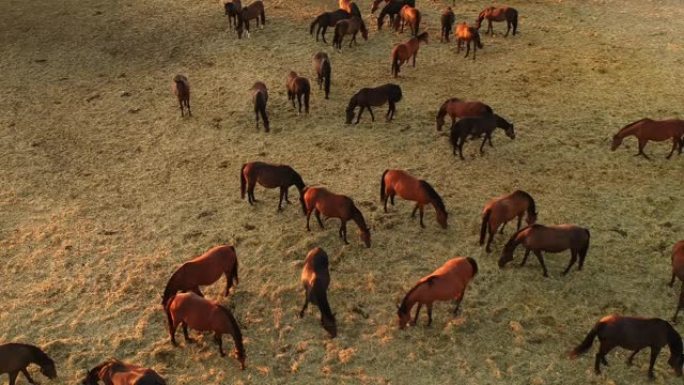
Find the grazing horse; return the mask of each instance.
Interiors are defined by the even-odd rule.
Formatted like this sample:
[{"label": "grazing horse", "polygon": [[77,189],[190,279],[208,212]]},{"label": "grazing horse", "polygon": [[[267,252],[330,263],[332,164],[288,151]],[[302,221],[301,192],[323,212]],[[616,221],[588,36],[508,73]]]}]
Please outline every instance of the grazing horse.
[{"label": "grazing horse", "polygon": [[465,160],[462,153],[463,146],[467,137],[476,138],[483,134],[485,135],[480,147],[480,154],[484,154],[484,143],[489,142],[490,147],[493,147],[491,140],[493,131],[498,127],[504,129],[507,136],[511,139],[515,139],[515,134],[514,125],[510,123],[498,115],[494,114],[490,114],[478,117],[469,117],[461,119],[453,124],[451,128],[450,139],[453,149],[453,154],[455,157],[457,148],[461,160]]},{"label": "grazing horse", "polygon": [[675,313],[673,317],[673,322],[676,322],[678,313],[679,313],[680,309],[684,307],[684,240],[678,242],[673,246],[672,253],[672,277],[669,286],[673,287],[676,278],[682,281],[682,284],[678,304]]},{"label": "grazing horse", "polygon": [[244,370],[246,358],[242,335],[238,324],[230,310],[216,302],[208,300],[193,293],[178,293],[170,299],[165,309],[167,317],[170,338],[173,345],[178,346],[174,336],[178,327],[182,326],[184,336],[187,343],[194,343],[193,339],[189,337],[188,327],[201,332],[214,331],[214,340],[218,346],[221,357],[225,356],[222,345],[222,334],[229,334],[233,337],[236,349],[236,356],[241,365],[241,369]]},{"label": "grazing horse", "polygon": [[371,245],[371,235],[361,211],[357,208],[352,199],[346,196],[335,194],[324,188],[318,187],[311,187],[304,190],[304,198],[307,220],[306,229],[310,232],[310,217],[313,212],[320,227],[325,228],[321,219],[321,214],[326,218],[339,218],[341,222],[339,233],[345,244],[350,244],[347,240],[347,230],[346,225],[347,221],[352,220],[356,223],[360,231],[360,238],[368,249]]},{"label": "grazing horse", "polygon": [[641,350],[650,347],[650,362],[648,372],[648,377],[654,380],[654,364],[663,346],[668,345],[671,354],[668,363],[674,370],[678,378],[682,375],[682,368],[684,360],[682,339],[680,335],[667,321],[656,318],[648,318],[608,315],[599,320],[580,344],[570,352],[570,357],[574,358],[588,351],[591,347],[595,338],[599,337],[600,345],[595,357],[594,369],[596,374],[601,374],[600,364],[607,365],[606,355],[614,348],[619,346],[632,352],[626,363],[631,367],[634,356]]},{"label": "grazing horse", "polygon": [[187,108],[188,116],[192,116],[190,106],[190,87],[189,82],[186,76],[179,74],[174,77],[173,82],[172,89],[174,94],[177,98],[179,103],[182,118],[184,115],[184,106],[186,110]]},{"label": "grazing horse", "polygon": [[478,16],[477,20],[476,29],[480,28],[483,20],[487,18],[488,24],[488,28],[486,32],[493,36],[493,31],[492,22],[494,21],[498,22],[505,21],[507,22],[507,31],[504,37],[507,37],[512,27],[514,36],[516,35],[518,22],[518,13],[516,9],[507,6],[499,7],[491,6],[484,9]]},{"label": "grazing horse", "polygon": [[440,42],[449,42],[449,36],[451,35],[452,31],[456,18],[454,13],[451,7],[447,7],[447,8],[442,14],[440,18],[441,25],[441,29]]},{"label": "grazing horse", "polygon": [[334,27],[338,21],[350,18],[352,15],[348,12],[344,10],[340,9],[332,12],[325,12],[317,16],[311,24],[310,27],[310,34],[313,35],[314,33],[314,28],[316,28],[316,32],[315,37],[318,42],[318,37],[320,32],[322,31],[321,35],[323,42],[327,44],[325,37],[326,32],[328,27]]},{"label": "grazing horse", "polygon": [[486,246],[486,251],[491,253],[491,244],[494,236],[497,230],[501,226],[499,233],[503,234],[504,228],[508,222],[516,217],[518,218],[516,232],[520,230],[523,214],[527,213],[526,221],[528,225],[534,224],[537,219],[536,205],[534,199],[526,192],[521,190],[517,190],[510,194],[494,198],[487,202],[482,213],[482,221],[479,244],[483,245],[488,230],[489,234]]},{"label": "grazing horse", "polygon": [[268,91],[266,85],[262,81],[258,81],[254,83],[251,89],[252,95],[252,101],[254,106],[254,110],[256,122],[256,127],[258,131],[259,125],[259,115],[261,115],[263,122],[265,132],[270,132],[270,126],[268,117],[266,109],[268,98]]},{"label": "grazing horse", "polygon": [[363,88],[353,95],[349,102],[346,112],[346,124],[351,124],[354,115],[354,111],[357,106],[361,106],[355,124],[358,124],[363,111],[367,108],[374,122],[374,116],[371,107],[377,107],[388,103],[389,107],[386,117],[388,121],[391,121],[396,111],[396,105],[402,98],[402,90],[398,85],[390,83],[374,88]]},{"label": "grazing horse", "polygon": [[238,15],[242,9],[241,0],[232,0],[234,1],[229,1],[224,4],[225,15],[228,17],[229,25],[232,29],[233,25],[237,28],[238,20]]},{"label": "grazing horse", "polygon": [[[309,103],[311,87],[308,79],[300,76],[295,71],[290,71],[287,77],[286,84],[288,100],[291,100],[293,108],[297,108],[295,105],[295,97],[298,104],[298,114],[302,112],[302,105],[304,105],[306,114],[309,114]],[[302,96],[304,100],[302,104]]]},{"label": "grazing horse", "polygon": [[456,98],[449,98],[439,108],[436,118],[436,130],[441,131],[445,121],[445,117],[447,114],[451,117],[452,125],[454,124],[457,118],[476,117],[493,114],[492,108],[486,104],[478,101],[466,101]]},{"label": "grazing horse", "polygon": [[455,34],[457,41],[457,53],[461,52],[462,44],[465,42],[467,50],[465,57],[468,57],[470,51],[470,47],[471,41],[473,44],[473,61],[476,57],[476,52],[478,48],[482,49],[483,45],[481,42],[479,33],[477,28],[468,26],[467,22],[463,22],[458,24],[456,29]]},{"label": "grazing horse", "polygon": [[371,10],[371,14],[375,14],[374,13],[379,7],[380,3],[385,2],[387,5],[391,2],[396,2],[401,4],[401,6],[406,5],[410,5],[411,7],[415,7],[415,0],[373,0],[372,3]]},{"label": "grazing horse", "polygon": [[[412,36],[416,36],[418,35],[421,18],[421,14],[419,10],[409,5],[404,5],[401,9],[397,20],[400,24],[400,32],[403,33],[405,25],[408,24],[412,32]],[[397,27],[395,24],[395,30],[398,29]]]},{"label": "grazing horse", "polygon": [[49,356],[40,349],[32,345],[17,343],[0,344],[0,375],[7,373],[9,377],[9,385],[15,385],[18,374],[21,372],[31,384],[35,383],[26,368],[32,363],[40,366],[40,372],[50,379],[55,379],[57,374],[54,362]]},{"label": "grazing horse", "polygon": [[328,302],[327,296],[327,292],[330,282],[328,255],[320,247],[316,247],[308,252],[301,275],[301,281],[303,285],[305,293],[305,299],[304,304],[299,314],[301,319],[304,315],[309,303],[312,303],[318,307],[321,314],[321,325],[329,334],[331,338],[335,338],[337,334],[336,320]]},{"label": "grazing horse", "polygon": [[[427,305],[428,327],[432,322],[432,307],[434,301],[439,301],[456,300],[456,306],[452,314],[456,316],[464,296],[464,293],[470,281],[474,278],[478,271],[478,266],[475,260],[469,257],[457,257],[449,260],[431,274],[420,279],[416,285],[411,289],[407,293],[398,307],[398,325],[400,329],[404,329],[407,324],[415,325],[418,319],[419,313],[423,304]],[[412,307],[417,303],[419,303],[413,321],[410,320],[410,314]]]},{"label": "grazing horse", "polygon": [[384,211],[387,212],[387,204],[388,198],[393,206],[394,204],[394,197],[397,195],[404,199],[417,202],[410,217],[415,218],[416,211],[420,210],[420,225],[424,228],[423,218],[425,205],[430,204],[434,207],[436,214],[436,220],[442,228],[447,229],[447,224],[448,214],[442,199],[430,184],[424,180],[416,178],[402,170],[385,170],[381,176],[380,198],[383,203]]},{"label": "grazing horse", "polygon": [[331,83],[331,63],[327,53],[321,52],[317,52],[313,57],[313,63],[314,69],[317,74],[317,82],[319,86],[319,90],[324,86],[325,95],[325,99],[329,98],[330,87]]},{"label": "grazing horse", "polygon": [[223,274],[226,278],[226,285],[224,296],[228,295],[233,283],[237,285],[239,281],[238,274],[238,263],[235,248],[229,245],[222,245],[213,247],[204,253],[181,265],[172,275],[166,285],[162,298],[162,305],[166,306],[171,297],[180,291],[191,291],[203,297],[199,287],[214,284]]},{"label": "grazing horse", "polygon": [[238,14],[238,27],[237,25],[238,38],[241,38],[244,30],[246,30],[248,39],[250,36],[250,20],[255,19],[258,28],[260,24],[262,29],[266,22],[263,2],[261,0],[257,0],[249,5],[241,9],[241,10]]},{"label": "grazing horse", "polygon": [[351,18],[341,20],[335,24],[334,36],[332,45],[341,51],[343,39],[345,35],[352,35],[349,46],[352,47],[352,43],[356,43],[356,34],[360,31],[364,40],[368,40],[368,31],[362,18],[353,15]]},{"label": "grazing horse", "polygon": [[621,129],[613,138],[611,149],[614,152],[620,145],[625,137],[636,136],[638,140],[638,152],[635,156],[641,155],[647,159],[651,159],[642,151],[649,140],[656,141],[664,141],[670,139],[672,140],[672,149],[666,159],[669,159],[677,148],[680,155],[684,146],[684,120],[673,119],[657,121],[645,118],[629,124]]},{"label": "grazing horse", "polygon": [[101,381],[107,385],[166,385],[166,381],[157,373],[152,369],[126,363],[120,361],[116,359],[111,359],[100,364],[89,370],[85,378],[82,380],[81,385],[96,385]]},{"label": "grazing horse", "polygon": [[390,23],[390,27],[395,25],[395,19],[399,17],[400,10],[407,4],[401,0],[389,0],[383,8],[380,13],[377,19],[378,30],[382,30],[382,26],[384,25],[384,20],[385,16],[389,16]]},{"label": "grazing horse", "polygon": [[280,196],[278,206],[278,211],[282,210],[282,204],[283,198],[288,204],[288,190],[293,184],[297,188],[300,194],[300,201],[304,210],[303,197],[303,192],[305,185],[301,176],[291,167],[287,165],[270,164],[262,162],[251,162],[242,165],[240,176],[241,198],[244,199],[246,191],[250,205],[256,201],[254,194],[254,190],[257,183],[264,187],[269,189],[276,188],[280,188]]},{"label": "grazing horse", "polygon": [[428,32],[426,31],[412,38],[405,42],[395,45],[391,53],[391,71],[394,77],[398,77],[401,65],[413,58],[412,63],[413,67],[415,68],[417,54],[421,43],[428,44]]},{"label": "grazing horse", "polygon": [[570,249],[571,253],[571,258],[569,264],[561,275],[566,275],[577,260],[579,254],[579,261],[578,270],[582,270],[585,259],[588,251],[590,240],[590,233],[588,229],[573,225],[568,224],[553,226],[546,226],[538,224],[533,224],[515,233],[506,244],[498,262],[499,267],[502,268],[509,262],[513,260],[513,255],[517,246],[522,243],[526,251],[521,266],[524,266],[530,253],[533,252],[539,261],[543,269],[543,273],[544,277],[548,277],[548,272],[541,251],[556,253]]}]

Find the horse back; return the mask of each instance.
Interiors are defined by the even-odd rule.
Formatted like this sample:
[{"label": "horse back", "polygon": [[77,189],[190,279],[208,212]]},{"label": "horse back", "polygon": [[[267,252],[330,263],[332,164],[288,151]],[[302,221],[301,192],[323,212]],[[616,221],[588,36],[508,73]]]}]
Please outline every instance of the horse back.
[{"label": "horse back", "polygon": [[602,318],[600,322],[602,326],[597,334],[602,341],[606,340],[629,350],[635,350],[650,346],[661,347],[667,344],[668,330],[670,326],[666,321],[656,318],[646,318],[611,315]]},{"label": "horse back", "polygon": [[30,364],[33,360],[34,355],[28,345],[17,343],[8,343],[6,344],[0,345],[0,374],[5,373],[9,373],[21,370]]}]

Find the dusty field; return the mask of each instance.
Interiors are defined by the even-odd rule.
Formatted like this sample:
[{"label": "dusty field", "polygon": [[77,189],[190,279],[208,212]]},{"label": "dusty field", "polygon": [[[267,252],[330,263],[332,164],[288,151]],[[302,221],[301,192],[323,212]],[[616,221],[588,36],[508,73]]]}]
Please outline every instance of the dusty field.
[{"label": "dusty field", "polygon": [[[370,383],[375,384],[633,384],[646,380],[647,352],[637,356],[635,368],[626,368],[624,350],[608,356],[611,365],[602,376],[593,376],[591,355],[571,362],[563,354],[581,340],[598,317],[610,312],[670,318],[678,292],[667,287],[670,245],[683,237],[682,181],[684,158],[664,161],[670,144],[648,144],[653,162],[633,157],[636,142],[630,138],[615,154],[609,151],[609,139],[622,125],[643,117],[677,117],[684,102],[682,83],[684,11],[679,1],[510,1],[521,13],[519,37],[486,37],[476,63],[456,56],[454,46],[438,44],[438,15],[444,3],[418,0],[433,38],[420,51],[417,70],[406,66],[398,82],[405,92],[395,122],[344,126],[343,109],[355,89],[389,82],[389,52],[392,44],[407,38],[371,27],[370,40],[339,54],[308,36],[308,24],[315,14],[335,7],[333,0],[267,1],[267,28],[241,41],[226,31],[227,23],[215,1],[4,0],[0,5],[2,95],[0,99],[0,341],[23,341],[43,346],[58,363],[59,384],[74,384],[87,368],[110,356],[155,367],[172,384]],[[174,349],[169,342],[158,298],[169,275],[181,262],[218,243],[237,244],[241,281],[233,296],[220,300],[233,308],[245,334],[249,368],[242,373],[233,359],[221,359],[208,335],[199,345]],[[505,237],[498,237],[492,256],[477,246],[480,211],[486,199],[519,188],[527,190],[536,198],[542,223],[577,223],[592,229],[592,244],[584,271],[559,278],[568,255],[547,257],[551,278],[543,279],[537,262],[500,271],[495,263]],[[325,185],[356,198],[373,230],[373,249],[362,248],[353,227],[350,247],[340,243],[332,220],[327,231],[304,232],[304,218],[295,206],[276,214],[277,192],[257,189],[261,204],[251,207],[239,199],[238,169],[251,159],[287,163],[299,170],[307,183]],[[467,292],[460,317],[450,320],[451,304],[436,304],[434,326],[396,330],[395,304],[417,279],[457,254],[478,258],[481,272]],[[484,100],[516,125],[518,136],[513,142],[498,132],[485,157],[477,156],[475,143],[467,145],[467,162],[455,160],[445,137],[434,130],[434,115],[441,101],[452,96]],[[429,210],[424,231],[408,218],[411,206],[404,201],[386,215],[378,203],[378,179],[385,168],[404,168],[430,181],[442,195],[451,214],[449,230],[440,230]],[[327,339],[312,309],[303,321],[296,317],[303,295],[297,278],[306,251],[319,244],[332,256],[330,301],[339,321],[340,338]],[[291,68],[312,77],[310,56],[320,49],[331,53],[334,73],[331,101],[313,94],[311,116],[297,116],[287,104],[283,80]],[[255,132],[247,90],[259,78],[269,84],[272,133]],[[169,84],[175,73],[187,73],[193,87],[194,118],[180,119]],[[474,18],[486,1],[459,1],[455,8],[458,20]],[[657,383],[681,383],[667,367],[665,350],[657,363]],[[217,299],[224,281],[205,290]],[[370,2],[360,0],[365,15]]]}]

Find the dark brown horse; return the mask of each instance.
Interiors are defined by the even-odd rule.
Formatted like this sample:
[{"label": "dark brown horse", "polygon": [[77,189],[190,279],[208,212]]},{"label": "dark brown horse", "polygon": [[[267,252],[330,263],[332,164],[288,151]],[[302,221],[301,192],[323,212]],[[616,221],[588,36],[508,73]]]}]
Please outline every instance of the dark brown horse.
[{"label": "dark brown horse", "polygon": [[307,220],[307,231],[310,231],[310,217],[313,212],[321,228],[325,228],[321,219],[321,215],[327,218],[339,218],[342,222],[338,233],[346,244],[350,244],[347,240],[347,230],[346,225],[347,221],[352,220],[356,223],[360,231],[360,238],[369,249],[371,245],[371,236],[370,231],[360,210],[357,208],[352,199],[344,195],[335,194],[324,188],[317,187],[305,188],[304,198]]},{"label": "dark brown horse", "polygon": [[280,188],[280,196],[278,206],[278,211],[282,210],[282,202],[284,199],[287,203],[291,203],[288,198],[288,189],[293,185],[297,188],[300,194],[300,201],[304,209],[303,198],[303,192],[305,185],[301,176],[291,167],[287,165],[271,164],[260,162],[251,162],[243,165],[241,169],[240,176],[241,198],[244,199],[246,192],[250,205],[256,201],[254,194],[254,190],[257,183],[264,187],[269,189],[276,188]]},{"label": "dark brown horse", "polygon": [[[305,112],[309,114],[309,103],[311,87],[308,79],[300,76],[294,71],[290,71],[288,75],[286,85],[288,97],[288,100],[291,100],[293,108],[297,108],[295,105],[295,97],[298,104],[298,113],[302,113],[302,105],[305,105]],[[302,104],[302,97],[304,102]]]},{"label": "dark brown horse", "polygon": [[398,44],[392,49],[391,56],[391,71],[394,77],[398,77],[401,65],[413,58],[412,63],[413,67],[415,68],[417,54],[421,43],[428,44],[428,32],[426,31],[412,38],[405,42]]},{"label": "dark brown horse", "polygon": [[237,285],[239,281],[238,274],[238,263],[235,248],[229,245],[222,245],[211,248],[203,254],[183,264],[173,273],[166,286],[162,298],[162,305],[165,306],[172,296],[181,291],[191,291],[201,296],[203,295],[199,287],[214,284],[223,274],[226,278],[226,286],[224,294],[226,297],[234,282]]},{"label": "dark brown horse", "polygon": [[346,111],[346,124],[351,124],[354,114],[355,107],[359,106],[360,108],[355,124],[358,124],[363,111],[367,108],[374,122],[374,116],[371,107],[376,107],[381,106],[386,103],[390,106],[386,115],[388,121],[391,121],[396,111],[396,105],[402,98],[402,89],[397,85],[392,83],[373,88],[364,88],[360,90],[351,98]]},{"label": "dark brown horse", "polygon": [[389,0],[383,8],[380,13],[377,19],[378,30],[382,30],[384,23],[385,16],[389,16],[390,24],[390,28],[395,25],[395,21],[399,16],[400,10],[407,4],[402,0]]},{"label": "dark brown horse", "polygon": [[570,249],[571,253],[571,258],[569,264],[561,275],[566,275],[577,260],[579,255],[579,261],[578,270],[582,270],[585,259],[588,251],[590,240],[590,233],[588,229],[573,225],[568,224],[553,226],[546,226],[538,224],[534,224],[520,230],[514,234],[506,244],[498,262],[499,267],[502,268],[509,262],[513,260],[513,255],[515,250],[518,245],[522,244],[526,251],[521,266],[524,266],[530,253],[533,252],[539,261],[543,269],[543,273],[544,277],[548,277],[548,272],[544,263],[542,252],[558,253]]},{"label": "dark brown horse", "polygon": [[238,14],[238,24],[237,26],[238,38],[241,38],[244,30],[246,30],[248,39],[250,36],[250,20],[256,20],[257,27],[261,26],[263,28],[266,22],[265,16],[264,5],[261,0],[258,0],[243,8]]},{"label": "dark brown horse", "polygon": [[193,339],[189,337],[188,327],[201,332],[214,331],[214,340],[218,345],[221,356],[225,356],[222,345],[222,334],[229,334],[233,337],[236,349],[236,356],[241,365],[241,369],[245,370],[245,362],[246,356],[241,332],[238,324],[231,311],[216,302],[205,299],[192,292],[177,294],[170,299],[165,309],[167,316],[170,338],[173,345],[178,346],[175,335],[178,326],[182,326],[184,336],[187,343],[194,343]]},{"label": "dark brown horse", "polygon": [[330,90],[331,82],[331,63],[327,53],[321,52],[317,52],[313,57],[313,65],[317,75],[317,82],[319,86],[319,90],[324,86],[325,95],[325,99],[328,99]]},{"label": "dark brown horse", "polygon": [[96,385],[101,381],[106,385],[166,385],[166,381],[157,373],[152,369],[126,363],[120,361],[115,359],[111,359],[100,364],[89,370],[85,378],[82,380],[81,385]]},{"label": "dark brown horse", "polygon": [[463,43],[465,43],[467,51],[465,57],[469,56],[471,41],[473,44],[473,60],[477,59],[476,58],[476,52],[478,48],[482,49],[483,45],[481,42],[480,36],[477,28],[468,26],[467,22],[463,22],[458,24],[456,29],[455,34],[457,41],[457,52],[458,54],[461,50]]},{"label": "dark brown horse", "polygon": [[507,21],[507,31],[504,37],[507,37],[512,27],[513,31],[513,35],[516,35],[518,22],[518,13],[516,9],[505,6],[499,7],[491,6],[484,9],[478,16],[477,21],[476,28],[479,29],[483,20],[487,18],[488,24],[488,28],[486,32],[493,36],[493,31],[492,22],[494,21],[498,22]]},{"label": "dark brown horse", "polygon": [[335,338],[337,334],[337,330],[335,317],[330,307],[327,297],[327,292],[330,282],[328,255],[320,247],[316,247],[308,252],[301,275],[301,281],[304,287],[305,295],[305,299],[304,304],[299,314],[301,319],[304,315],[309,303],[312,303],[318,307],[321,314],[321,325],[329,334],[331,338]]},{"label": "dark brown horse", "polygon": [[241,0],[233,0],[225,3],[224,4],[225,15],[228,17],[229,23],[229,27],[232,28],[234,24],[237,28],[238,20],[238,15],[242,9]]},{"label": "dark brown horse", "polygon": [[[388,5],[393,2],[398,3],[397,5],[399,9],[405,5],[410,5],[411,7],[415,7],[415,0],[373,0],[372,3],[371,10],[371,14],[375,14],[373,13],[378,9],[380,4],[384,2],[387,6]],[[393,15],[390,15],[392,19],[390,20],[393,20]]]},{"label": "dark brown horse", "polygon": [[362,17],[358,6],[353,2],[350,3],[351,13],[343,9],[339,9],[331,12],[325,12],[317,16],[310,25],[310,34],[314,35],[314,28],[316,32],[315,36],[317,42],[318,40],[319,33],[321,33],[323,42],[327,44],[325,36],[328,27],[334,27],[338,21],[351,18],[353,16]]},{"label": "dark brown horse", "polygon": [[485,135],[480,147],[480,154],[484,154],[484,143],[489,142],[490,147],[494,147],[491,141],[493,131],[498,127],[503,129],[510,139],[515,139],[515,134],[514,125],[510,123],[498,115],[494,114],[491,114],[478,117],[469,117],[461,119],[453,124],[451,128],[450,139],[453,149],[453,156],[458,148],[460,159],[465,160],[462,153],[462,149],[465,142],[468,137],[475,138],[479,137],[483,134]]},{"label": "dark brown horse", "polygon": [[516,232],[520,230],[523,215],[527,213],[526,221],[528,225],[534,224],[537,219],[536,205],[534,199],[526,192],[521,190],[517,190],[512,193],[495,198],[486,203],[482,213],[482,221],[479,244],[483,245],[488,230],[489,234],[486,246],[486,251],[491,253],[491,245],[493,238],[500,226],[499,234],[503,234],[504,228],[508,222],[516,217],[518,218]]},{"label": "dark brown horse", "polygon": [[187,109],[188,116],[192,116],[190,106],[190,87],[189,82],[186,76],[178,74],[174,77],[173,82],[172,89],[175,96],[177,97],[182,117],[184,116],[184,108]]},{"label": "dark brown horse", "polygon": [[[415,325],[417,321],[423,303],[427,306],[428,326],[430,326],[432,321],[432,309],[434,301],[442,301],[453,300],[457,303],[452,315],[456,316],[464,296],[464,293],[469,283],[478,272],[478,266],[475,260],[469,257],[457,257],[448,261],[429,275],[420,279],[416,285],[407,293],[398,308],[398,325],[401,330],[408,324]],[[417,302],[418,306],[413,321],[410,321],[410,313],[412,308]]]},{"label": "dark brown horse", "polygon": [[672,266],[672,277],[669,285],[671,288],[674,284],[676,277],[682,282],[678,304],[673,318],[673,322],[676,322],[678,313],[679,313],[680,309],[684,308],[684,240],[678,242],[673,245],[671,262]]},{"label": "dark brown horse", "polygon": [[478,101],[466,101],[456,98],[449,98],[439,108],[436,118],[436,127],[438,131],[441,131],[443,126],[445,123],[445,117],[447,114],[451,117],[452,125],[454,124],[457,118],[476,117],[493,114],[492,108],[486,104]]},{"label": "dark brown horse", "polygon": [[387,204],[388,198],[393,206],[394,204],[394,197],[397,195],[404,199],[417,202],[410,217],[415,218],[416,211],[420,211],[420,225],[424,228],[423,218],[425,205],[430,204],[434,207],[437,221],[443,229],[447,229],[447,224],[448,214],[442,199],[439,195],[429,183],[423,180],[414,177],[402,170],[385,170],[381,176],[380,198],[383,203],[384,211],[387,212]]},{"label": "dark brown horse", "polygon": [[442,14],[440,18],[441,25],[441,29],[440,42],[449,42],[452,31],[456,18],[454,13],[451,7],[447,7],[445,11]]},{"label": "dark brown horse", "polygon": [[32,363],[40,366],[40,372],[50,379],[55,379],[57,374],[54,362],[49,356],[40,349],[32,345],[17,343],[0,344],[0,375],[7,373],[9,377],[9,385],[15,385],[18,374],[21,372],[31,384],[36,384],[26,369]]},{"label": "dark brown horse", "polygon": [[341,50],[344,36],[351,35],[349,47],[352,47],[352,44],[356,43],[356,36],[360,30],[363,40],[368,40],[368,31],[362,19],[357,16],[350,17],[352,18],[340,20],[335,26],[334,36],[332,45],[339,50]]},{"label": "dark brown horse", "polygon": [[405,25],[408,25],[411,30],[412,36],[417,36],[419,32],[419,29],[422,16],[420,11],[416,8],[409,5],[404,5],[400,11],[398,20],[400,25],[400,32],[403,33]]},{"label": "dark brown horse", "polygon": [[651,159],[642,151],[649,140],[654,141],[664,141],[670,139],[672,140],[672,148],[670,154],[665,158],[669,159],[677,148],[680,155],[684,146],[684,120],[674,119],[657,121],[646,118],[629,124],[621,129],[613,138],[611,149],[614,152],[620,145],[625,137],[636,136],[638,140],[638,152],[635,156],[641,155],[646,158]]},{"label": "dark brown horse", "polygon": [[620,347],[632,351],[626,363],[631,366],[634,357],[641,349],[650,348],[650,360],[648,372],[648,377],[654,380],[654,365],[661,349],[667,344],[670,350],[670,356],[668,363],[674,370],[678,378],[682,375],[682,368],[684,360],[682,339],[680,335],[667,321],[656,318],[645,318],[610,315],[602,318],[591,330],[579,346],[571,351],[570,357],[573,358],[588,351],[591,347],[595,338],[598,337],[600,344],[598,352],[596,353],[594,367],[596,374],[601,374],[600,364],[608,365],[606,356],[614,347]]},{"label": "dark brown horse", "polygon": [[254,110],[256,122],[256,127],[258,131],[259,125],[259,115],[261,115],[263,122],[265,132],[270,132],[270,126],[268,117],[266,109],[267,105],[268,97],[268,91],[266,85],[260,81],[256,81],[250,90],[252,93],[252,101],[254,106]]}]

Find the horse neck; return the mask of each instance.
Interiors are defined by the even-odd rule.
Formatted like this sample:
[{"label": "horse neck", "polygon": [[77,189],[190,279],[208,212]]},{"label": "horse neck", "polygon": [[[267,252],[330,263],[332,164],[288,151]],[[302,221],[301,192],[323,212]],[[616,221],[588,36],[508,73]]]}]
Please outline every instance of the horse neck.
[{"label": "horse neck", "polygon": [[358,97],[359,96],[355,95],[350,99],[347,109],[348,110],[352,110],[356,108],[358,104]]},{"label": "horse neck", "polygon": [[327,297],[327,293],[325,289],[316,284],[313,284],[312,291],[315,296],[317,305],[321,313],[322,317],[329,319],[334,319],[334,316],[330,307]]},{"label": "horse neck", "polygon": [[628,136],[635,135],[637,130],[640,126],[641,121],[639,121],[620,130],[616,135],[618,137],[622,139]]},{"label": "horse neck", "polygon": [[38,365],[42,367],[42,366],[47,364],[52,360],[43,351],[36,347],[31,345],[24,345],[27,350],[29,350],[30,354],[29,361]]},{"label": "horse neck", "polygon": [[675,357],[680,357],[684,350],[681,337],[677,331],[668,323],[666,323],[667,331],[667,340],[671,355]]},{"label": "horse neck", "polygon": [[351,218],[357,225],[362,231],[367,231],[368,229],[364,218],[359,209],[354,206],[352,208],[352,216]]},{"label": "horse neck", "polygon": [[232,335],[239,356],[244,357],[245,353],[243,342],[243,338],[238,324],[236,320],[230,311],[226,308],[220,305],[218,306],[226,317],[228,324],[228,328],[227,332]]},{"label": "horse neck", "polygon": [[400,310],[404,313],[408,314],[411,310],[417,301],[414,297],[415,297],[415,293],[419,286],[420,286],[426,282],[420,282],[413,287],[409,291],[405,296],[400,306]]},{"label": "horse neck", "polygon": [[501,130],[506,130],[509,126],[510,128],[510,123],[500,116],[496,115],[494,115],[496,123],[496,127],[503,129]]}]

